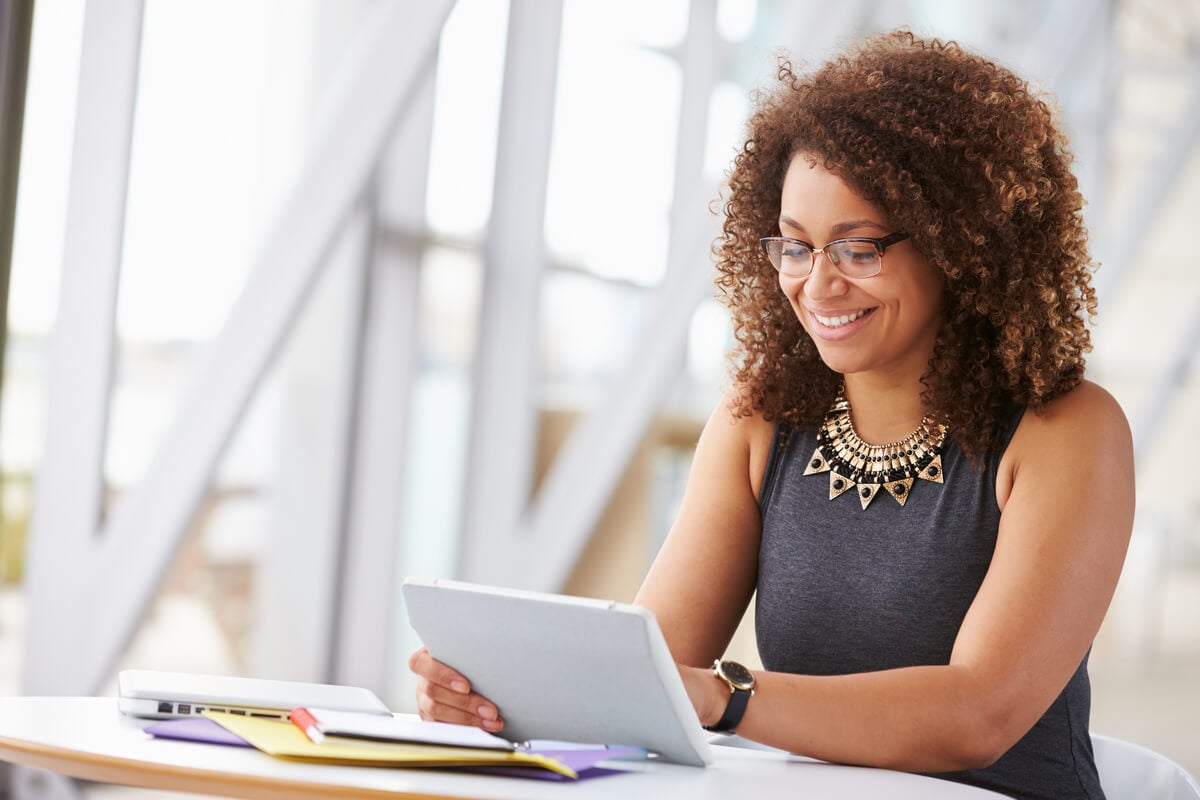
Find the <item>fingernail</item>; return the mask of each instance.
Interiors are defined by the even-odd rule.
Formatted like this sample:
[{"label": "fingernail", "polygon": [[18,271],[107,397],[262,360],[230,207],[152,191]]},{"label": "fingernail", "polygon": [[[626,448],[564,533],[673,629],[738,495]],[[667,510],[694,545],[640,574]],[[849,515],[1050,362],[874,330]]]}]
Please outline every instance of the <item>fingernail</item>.
[{"label": "fingernail", "polygon": [[453,690],[460,693],[468,693],[469,689],[468,685],[461,680],[453,680],[450,685]]},{"label": "fingernail", "polygon": [[503,727],[503,723],[498,720],[486,720],[482,723],[482,727],[487,730],[494,732],[501,730]]},{"label": "fingernail", "polygon": [[480,705],[478,708],[478,712],[479,716],[486,720],[495,720],[497,717],[496,709],[486,705]]}]

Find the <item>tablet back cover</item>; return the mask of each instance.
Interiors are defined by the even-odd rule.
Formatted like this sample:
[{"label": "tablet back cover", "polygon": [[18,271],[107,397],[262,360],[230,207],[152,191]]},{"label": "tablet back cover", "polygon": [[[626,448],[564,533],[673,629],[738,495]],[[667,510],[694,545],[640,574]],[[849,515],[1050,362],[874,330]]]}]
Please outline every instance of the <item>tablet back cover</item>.
[{"label": "tablet back cover", "polygon": [[467,676],[475,691],[495,702],[506,723],[501,735],[513,741],[540,739],[646,747],[672,762],[699,765],[712,762],[709,746],[652,613],[643,608],[604,601],[485,587],[453,581],[424,581],[409,578],[402,589],[410,623],[432,655]]}]

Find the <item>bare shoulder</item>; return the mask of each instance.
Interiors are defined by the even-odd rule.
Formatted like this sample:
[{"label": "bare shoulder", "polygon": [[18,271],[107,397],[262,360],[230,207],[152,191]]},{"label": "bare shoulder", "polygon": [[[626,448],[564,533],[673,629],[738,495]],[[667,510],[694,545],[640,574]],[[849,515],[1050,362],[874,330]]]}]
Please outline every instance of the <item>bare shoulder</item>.
[{"label": "bare shoulder", "polygon": [[748,414],[739,412],[740,388],[736,386],[729,389],[713,411],[703,433],[701,446],[710,445],[726,451],[736,450],[745,460],[748,477],[756,497],[758,496],[762,478],[774,436],[775,423],[765,419],[761,412],[754,411]]},{"label": "bare shoulder", "polygon": [[1124,413],[1115,398],[1100,386],[1090,381],[1084,381],[1076,388],[1052,401],[1039,412],[1026,414],[1016,432],[1014,442],[1036,450],[1073,442],[1083,448],[1105,443],[1115,445],[1128,444],[1131,440],[1130,428]]},{"label": "bare shoulder", "polygon": [[1116,399],[1099,385],[1085,380],[1079,386],[1054,400],[1037,412],[1029,411],[1023,417],[1001,462],[997,493],[1002,508],[1014,484],[1023,475],[1042,481],[1052,477],[1054,485],[1067,481],[1070,477],[1119,490],[1133,484],[1133,461],[1132,438],[1128,421]]}]

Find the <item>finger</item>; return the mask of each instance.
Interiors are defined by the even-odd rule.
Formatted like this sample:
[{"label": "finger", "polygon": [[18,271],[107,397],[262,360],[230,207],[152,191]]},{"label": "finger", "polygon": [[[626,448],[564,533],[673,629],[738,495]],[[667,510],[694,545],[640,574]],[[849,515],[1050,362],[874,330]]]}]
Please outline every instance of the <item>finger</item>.
[{"label": "finger", "polygon": [[449,705],[440,705],[425,697],[425,704],[418,707],[421,719],[436,722],[448,722],[456,724],[463,724],[475,728],[481,728],[491,733],[496,733],[504,729],[504,720],[482,720],[477,716]]},{"label": "finger", "polygon": [[[421,719],[467,725],[495,732],[501,730],[504,725],[494,706],[476,695],[476,704],[465,707],[456,704],[462,702],[461,696],[451,693],[447,693],[434,687],[434,695],[427,692],[418,692],[418,712]],[[452,698],[455,704],[440,702],[435,698],[439,695]]]},{"label": "finger", "polygon": [[415,673],[419,672],[419,666],[422,661],[428,655],[428,651],[425,647],[421,647],[412,653],[408,661],[409,670]]},{"label": "finger", "polygon": [[498,708],[487,699],[476,693],[464,695],[427,681],[422,681],[419,685],[418,693],[428,698],[434,704],[454,708],[472,715],[479,719],[477,724],[487,721],[493,721],[499,718]]},{"label": "finger", "polygon": [[418,708],[419,715],[423,720],[464,725],[475,727],[482,727],[482,720],[476,716],[464,710],[449,706],[435,703],[426,696],[419,701]]},{"label": "finger", "polygon": [[447,687],[454,691],[465,695],[470,692],[469,682],[464,676],[433,657],[426,648],[422,647],[413,653],[409,660],[409,667],[411,671],[436,685]]}]

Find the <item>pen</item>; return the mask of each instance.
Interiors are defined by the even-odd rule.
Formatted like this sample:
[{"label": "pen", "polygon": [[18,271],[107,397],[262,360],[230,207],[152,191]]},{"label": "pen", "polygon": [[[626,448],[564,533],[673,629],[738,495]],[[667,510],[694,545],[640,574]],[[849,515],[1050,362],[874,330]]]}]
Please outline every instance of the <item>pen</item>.
[{"label": "pen", "polygon": [[314,743],[322,743],[324,736],[315,717],[305,707],[298,707],[289,712],[288,719],[303,732],[308,739]]}]

